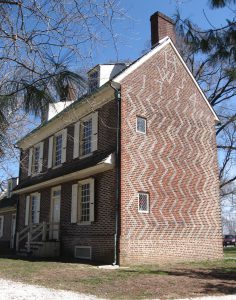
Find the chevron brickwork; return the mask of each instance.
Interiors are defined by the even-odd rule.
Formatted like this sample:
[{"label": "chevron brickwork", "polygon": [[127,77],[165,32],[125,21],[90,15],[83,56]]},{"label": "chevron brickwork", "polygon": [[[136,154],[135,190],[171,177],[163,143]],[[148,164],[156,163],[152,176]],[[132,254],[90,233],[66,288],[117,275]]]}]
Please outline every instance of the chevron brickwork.
[{"label": "chevron brickwork", "polygon": [[[214,116],[188,73],[173,49],[171,45],[167,45],[125,78],[121,83],[122,102],[121,107],[121,214],[120,263],[149,263],[167,261],[174,261],[216,259],[222,257],[222,236],[220,216],[217,157],[214,122]],[[138,192],[147,192],[150,196],[150,213],[138,213]],[[136,116],[147,118],[147,135],[136,132]]]}]

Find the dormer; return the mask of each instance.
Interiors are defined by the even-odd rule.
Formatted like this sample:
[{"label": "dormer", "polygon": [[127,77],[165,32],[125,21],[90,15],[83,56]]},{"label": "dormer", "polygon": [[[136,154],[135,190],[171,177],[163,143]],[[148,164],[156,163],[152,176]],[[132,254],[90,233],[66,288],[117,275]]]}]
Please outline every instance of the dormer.
[{"label": "dormer", "polygon": [[12,194],[12,190],[17,186],[18,182],[18,178],[16,177],[17,178],[12,178],[8,179],[7,184],[7,198],[10,198]]},{"label": "dormer", "polygon": [[89,90],[90,93],[94,91],[116,76],[119,73],[127,67],[129,65],[126,63],[117,63],[113,64],[100,64],[96,66],[88,72]]}]

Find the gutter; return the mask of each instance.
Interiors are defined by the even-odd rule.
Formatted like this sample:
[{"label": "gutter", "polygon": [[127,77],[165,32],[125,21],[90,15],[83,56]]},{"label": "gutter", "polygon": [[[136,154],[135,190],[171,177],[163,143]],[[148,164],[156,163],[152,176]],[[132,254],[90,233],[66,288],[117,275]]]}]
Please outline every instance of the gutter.
[{"label": "gutter", "polygon": [[116,141],[116,189],[115,210],[115,224],[114,245],[114,258],[113,265],[117,265],[119,259],[118,255],[119,251],[119,219],[120,215],[119,213],[120,193],[120,170],[121,166],[120,161],[120,138],[121,118],[121,99],[120,84],[114,83],[116,82],[111,82],[110,86],[114,89],[115,97],[117,104],[117,110]]}]

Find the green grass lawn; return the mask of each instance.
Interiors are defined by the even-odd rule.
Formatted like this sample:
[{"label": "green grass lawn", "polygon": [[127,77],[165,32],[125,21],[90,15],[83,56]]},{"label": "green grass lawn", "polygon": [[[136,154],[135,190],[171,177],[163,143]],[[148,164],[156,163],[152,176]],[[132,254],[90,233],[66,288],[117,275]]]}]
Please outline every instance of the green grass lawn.
[{"label": "green grass lawn", "polygon": [[224,254],[225,258],[235,258],[236,260],[236,247],[225,247],[224,250]]},{"label": "green grass lawn", "polygon": [[208,295],[215,295],[236,294],[236,248],[230,247],[224,249],[225,259],[217,261],[209,261],[163,265],[141,266],[122,268],[115,270],[106,270],[87,264],[61,262],[43,261],[33,261],[21,259],[12,259],[0,258],[0,278],[3,278],[57,289],[61,289],[90,294],[111,299],[171,299],[193,297]]}]

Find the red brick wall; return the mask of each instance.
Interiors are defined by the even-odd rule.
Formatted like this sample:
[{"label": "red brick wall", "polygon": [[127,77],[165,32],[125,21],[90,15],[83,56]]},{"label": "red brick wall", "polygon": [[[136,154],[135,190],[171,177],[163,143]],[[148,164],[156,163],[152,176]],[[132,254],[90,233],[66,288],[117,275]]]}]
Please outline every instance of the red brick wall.
[{"label": "red brick wall", "polygon": [[114,244],[115,222],[115,170],[111,170],[94,176],[95,180],[95,221],[90,225],[83,225],[71,224],[71,185],[77,182],[73,182],[63,185],[62,186],[62,193],[61,226],[61,254],[72,257],[74,256],[74,246],[92,246],[92,259],[98,261],[103,261],[109,263],[113,263],[114,253]]},{"label": "red brick wall", "polygon": [[4,216],[3,234],[4,235],[0,238],[0,242],[5,241],[10,241],[11,237],[11,227],[12,219],[12,215],[13,213],[14,215],[15,211],[10,211],[12,212],[0,212],[0,216]]},{"label": "red brick wall", "polygon": [[[61,185],[61,221],[60,230],[61,254],[64,256],[74,257],[74,247],[79,245],[82,246],[92,246],[92,259],[98,261],[103,261],[109,263],[113,262],[114,249],[115,215],[115,170],[111,170],[93,176],[95,179],[95,221],[90,225],[79,225],[71,223],[71,198],[72,184],[76,183],[76,181],[65,183]],[[41,193],[40,212],[40,222],[50,222],[50,201],[51,188],[41,190],[36,191]],[[25,199],[26,195],[21,195],[19,203],[19,210],[18,231],[24,227],[25,217]]]},{"label": "red brick wall", "polygon": [[[115,148],[116,138],[116,113],[117,113],[115,100],[113,100],[101,107],[98,111],[98,149],[96,153],[100,152],[107,151]],[[66,161],[63,165],[72,161],[78,163],[80,159],[73,159],[74,130],[74,124],[67,125],[67,144]],[[26,151],[22,151],[21,162],[20,181],[27,179],[28,175],[28,161],[29,149],[24,150]],[[44,140],[43,161],[43,168],[42,173],[51,172],[52,169],[47,169],[48,161],[48,150],[49,138]]]},{"label": "red brick wall", "polygon": [[162,39],[168,36],[169,37],[171,38],[174,43],[176,42],[176,38],[174,22],[173,20],[163,14],[159,12],[157,12],[153,14],[150,19],[151,23],[151,40],[152,46],[154,46]]},{"label": "red brick wall", "polygon": [[[216,146],[213,115],[170,45],[168,45],[124,79],[121,85],[122,104],[121,137],[121,223],[120,260],[121,264],[132,263],[149,263],[167,261],[222,258],[222,244],[219,202],[219,191]],[[150,193],[150,213],[138,213],[138,198],[136,194],[141,191]],[[136,115],[147,118],[147,134],[136,133]]]}]

